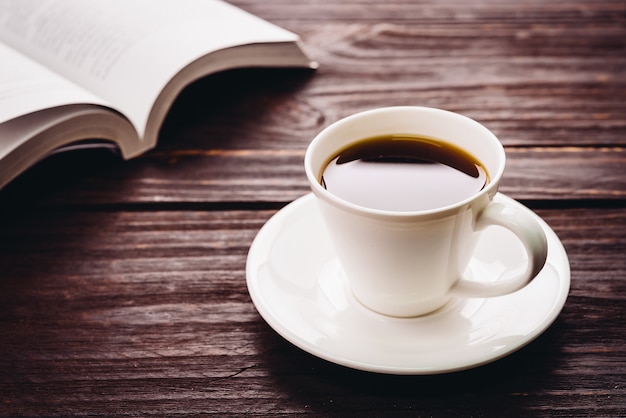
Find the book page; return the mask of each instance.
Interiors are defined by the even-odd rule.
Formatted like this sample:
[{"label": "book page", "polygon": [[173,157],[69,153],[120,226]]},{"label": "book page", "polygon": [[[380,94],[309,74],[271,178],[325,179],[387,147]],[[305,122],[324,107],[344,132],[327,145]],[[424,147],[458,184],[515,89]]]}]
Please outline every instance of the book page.
[{"label": "book page", "polygon": [[88,104],[78,104],[52,107],[17,117],[0,124],[0,188],[42,159],[55,153],[73,149],[90,148],[106,148],[125,155],[134,152],[133,145],[137,144],[135,131],[129,121],[107,108]]},{"label": "book page", "polygon": [[[0,124],[20,116],[49,108],[72,104],[88,103],[105,105],[104,100],[88,91],[70,82],[53,72],[24,56],[11,48],[0,43]],[[4,140],[0,136],[0,149]]]},{"label": "book page", "polygon": [[0,40],[16,48],[105,99],[129,118],[142,136],[152,106],[159,93],[173,76],[189,63],[210,52],[242,44],[266,42],[296,42],[297,36],[219,0],[106,0],[22,0],[18,1],[0,0]]}]

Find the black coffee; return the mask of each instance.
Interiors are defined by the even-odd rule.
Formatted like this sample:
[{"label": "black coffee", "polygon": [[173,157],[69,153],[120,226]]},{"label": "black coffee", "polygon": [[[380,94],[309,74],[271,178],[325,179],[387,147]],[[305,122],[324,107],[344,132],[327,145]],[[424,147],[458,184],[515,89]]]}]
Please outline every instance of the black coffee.
[{"label": "black coffee", "polygon": [[417,211],[438,208],[461,201],[473,195],[484,188],[489,181],[488,175],[482,164],[474,157],[465,151],[453,145],[438,140],[407,135],[393,135],[365,139],[350,146],[338,153],[327,165],[323,172],[320,182],[328,191],[345,200],[369,208],[393,211]]}]

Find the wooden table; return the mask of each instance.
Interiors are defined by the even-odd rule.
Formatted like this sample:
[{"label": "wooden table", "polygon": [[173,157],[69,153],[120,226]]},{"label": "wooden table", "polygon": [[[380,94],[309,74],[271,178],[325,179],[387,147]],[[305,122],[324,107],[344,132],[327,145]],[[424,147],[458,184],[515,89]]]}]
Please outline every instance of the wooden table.
[{"label": "wooden table", "polygon": [[[1,416],[214,414],[402,416],[626,416],[626,29],[626,4],[623,0],[341,1],[235,0],[236,5],[302,35],[309,54],[322,65],[317,71],[252,69],[229,72],[199,82],[180,97],[163,128],[157,149],[126,163],[105,152],[79,152],[56,156],[31,170],[0,192],[0,412]],[[534,342],[502,360],[464,372],[431,376],[390,376],[352,370],[319,359],[287,343],[264,322],[253,305],[246,288],[245,266],[248,249],[259,228],[280,208],[309,191],[301,164],[306,146],[319,130],[340,118],[365,109],[393,105],[424,105],[458,111],[483,123],[501,138],[509,157],[501,191],[535,210],[559,235],[570,257],[572,282],[569,297],[557,321]]]}]

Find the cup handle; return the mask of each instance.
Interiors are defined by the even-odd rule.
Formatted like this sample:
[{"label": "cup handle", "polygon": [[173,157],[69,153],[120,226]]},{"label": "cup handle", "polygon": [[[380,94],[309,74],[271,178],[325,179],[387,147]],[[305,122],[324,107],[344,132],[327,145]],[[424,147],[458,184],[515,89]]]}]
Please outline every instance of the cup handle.
[{"label": "cup handle", "polygon": [[491,297],[505,295],[517,291],[525,286],[536,277],[546,263],[547,257],[547,241],[545,233],[539,223],[524,210],[499,202],[491,202],[478,216],[475,229],[479,231],[491,225],[498,225],[508,229],[516,235],[523,245],[528,255],[528,262],[525,272],[512,278],[493,282],[481,282],[462,278],[452,287],[451,292],[454,296],[469,297]]}]

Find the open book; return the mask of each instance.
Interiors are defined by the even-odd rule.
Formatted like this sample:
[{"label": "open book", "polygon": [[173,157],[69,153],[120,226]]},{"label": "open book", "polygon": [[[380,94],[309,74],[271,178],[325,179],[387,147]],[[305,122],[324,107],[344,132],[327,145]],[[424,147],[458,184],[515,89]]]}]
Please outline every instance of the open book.
[{"label": "open book", "polygon": [[0,0],[0,188],[38,161],[57,150],[86,143],[116,146],[124,158],[131,158],[155,146],[160,127],[172,103],[185,86],[199,78],[221,70],[244,67],[316,67],[301,50],[298,36],[220,0]]}]

